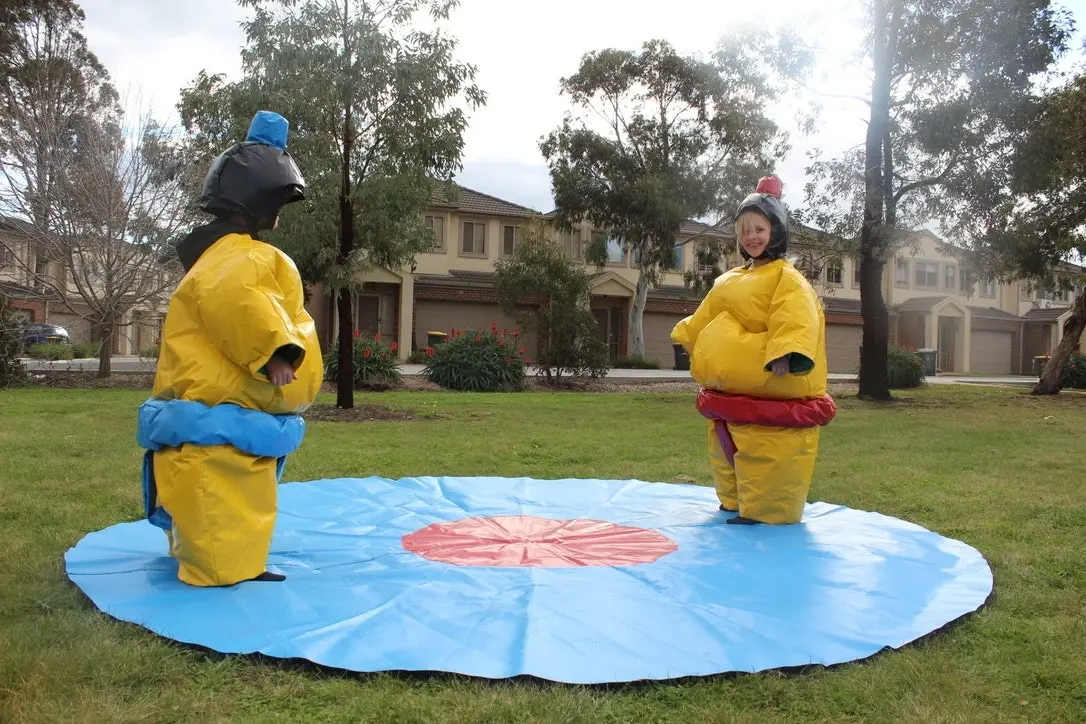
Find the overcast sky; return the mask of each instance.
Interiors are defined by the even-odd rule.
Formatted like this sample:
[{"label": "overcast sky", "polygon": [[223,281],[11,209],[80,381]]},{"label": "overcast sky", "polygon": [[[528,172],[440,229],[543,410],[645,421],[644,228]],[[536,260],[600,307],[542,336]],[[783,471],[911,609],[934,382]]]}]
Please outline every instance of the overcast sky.
[{"label": "overcast sky", "polygon": [[[848,50],[856,37],[841,20],[849,7],[853,13],[860,0],[777,0],[770,4],[716,0],[553,0],[537,4],[514,0],[463,0],[446,27],[460,41],[460,58],[478,66],[477,82],[488,94],[487,106],[472,115],[466,138],[464,169],[458,179],[464,185],[544,212],[553,208],[549,176],[538,146],[539,139],[559,124],[569,102],[558,94],[559,79],[575,72],[582,53],[606,47],[637,49],[646,39],[665,38],[682,53],[709,55],[721,33],[737,22],[774,22],[773,18],[800,19],[808,26],[822,25],[837,48]],[[239,51],[245,40],[239,22],[250,13],[231,0],[79,0],[85,12],[88,41],[122,92],[138,93],[160,118],[174,116],[178,92],[202,69],[236,77],[240,71]],[[864,141],[863,107],[856,102],[822,99],[821,125],[815,134],[804,138],[793,132],[793,152],[775,169],[785,182],[785,201],[793,206],[801,204],[807,151],[816,147],[829,157]],[[847,92],[854,80],[837,72],[838,63],[828,57],[823,65],[828,76],[819,79],[819,89]],[[781,106],[772,113],[784,129],[794,130],[793,109]],[[1086,0],[1064,2],[1077,18],[1086,18]],[[1075,57],[1082,56],[1076,38]]]}]

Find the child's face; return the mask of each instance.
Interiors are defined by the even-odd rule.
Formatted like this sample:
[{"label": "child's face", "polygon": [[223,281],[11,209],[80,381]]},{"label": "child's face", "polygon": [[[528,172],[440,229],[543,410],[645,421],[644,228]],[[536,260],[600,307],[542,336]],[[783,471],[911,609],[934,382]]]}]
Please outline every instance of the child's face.
[{"label": "child's face", "polygon": [[739,242],[751,258],[758,258],[765,250],[770,240],[771,230],[770,221],[760,213],[751,211],[743,213],[739,220]]}]

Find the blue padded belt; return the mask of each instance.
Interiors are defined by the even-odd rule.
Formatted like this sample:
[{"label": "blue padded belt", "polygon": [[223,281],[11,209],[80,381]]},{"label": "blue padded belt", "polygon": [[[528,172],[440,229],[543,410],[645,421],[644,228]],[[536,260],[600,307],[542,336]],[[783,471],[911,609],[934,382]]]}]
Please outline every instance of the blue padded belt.
[{"label": "blue padded belt", "polygon": [[157,504],[157,489],[153,472],[153,452],[166,447],[179,447],[185,444],[206,446],[215,445],[230,445],[247,454],[260,457],[273,457],[277,459],[277,481],[281,479],[287,456],[300,447],[305,431],[305,420],[297,415],[275,415],[230,404],[208,406],[195,401],[149,399],[138,410],[137,441],[146,451],[143,462],[142,481],[145,516],[153,525],[168,531],[173,523],[168,512]]}]

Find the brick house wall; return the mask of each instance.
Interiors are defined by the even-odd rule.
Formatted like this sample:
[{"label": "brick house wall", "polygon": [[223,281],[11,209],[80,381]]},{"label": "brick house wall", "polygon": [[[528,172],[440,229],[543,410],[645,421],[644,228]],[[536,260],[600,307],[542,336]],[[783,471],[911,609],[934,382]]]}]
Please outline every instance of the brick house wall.
[{"label": "brick house wall", "polygon": [[42,322],[46,320],[47,316],[47,309],[45,300],[34,300],[14,298],[9,298],[9,309],[25,312],[30,322]]}]

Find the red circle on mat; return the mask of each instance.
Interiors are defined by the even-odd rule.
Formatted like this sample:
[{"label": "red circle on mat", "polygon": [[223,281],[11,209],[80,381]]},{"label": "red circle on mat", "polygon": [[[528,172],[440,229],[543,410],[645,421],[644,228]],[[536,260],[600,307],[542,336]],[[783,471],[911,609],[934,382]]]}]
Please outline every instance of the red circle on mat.
[{"label": "red circle on mat", "polygon": [[430,560],[465,566],[539,567],[622,566],[650,563],[678,549],[677,543],[659,533],[646,529],[587,519],[558,520],[529,516],[495,516],[436,523],[404,536],[402,542],[404,549]]}]

